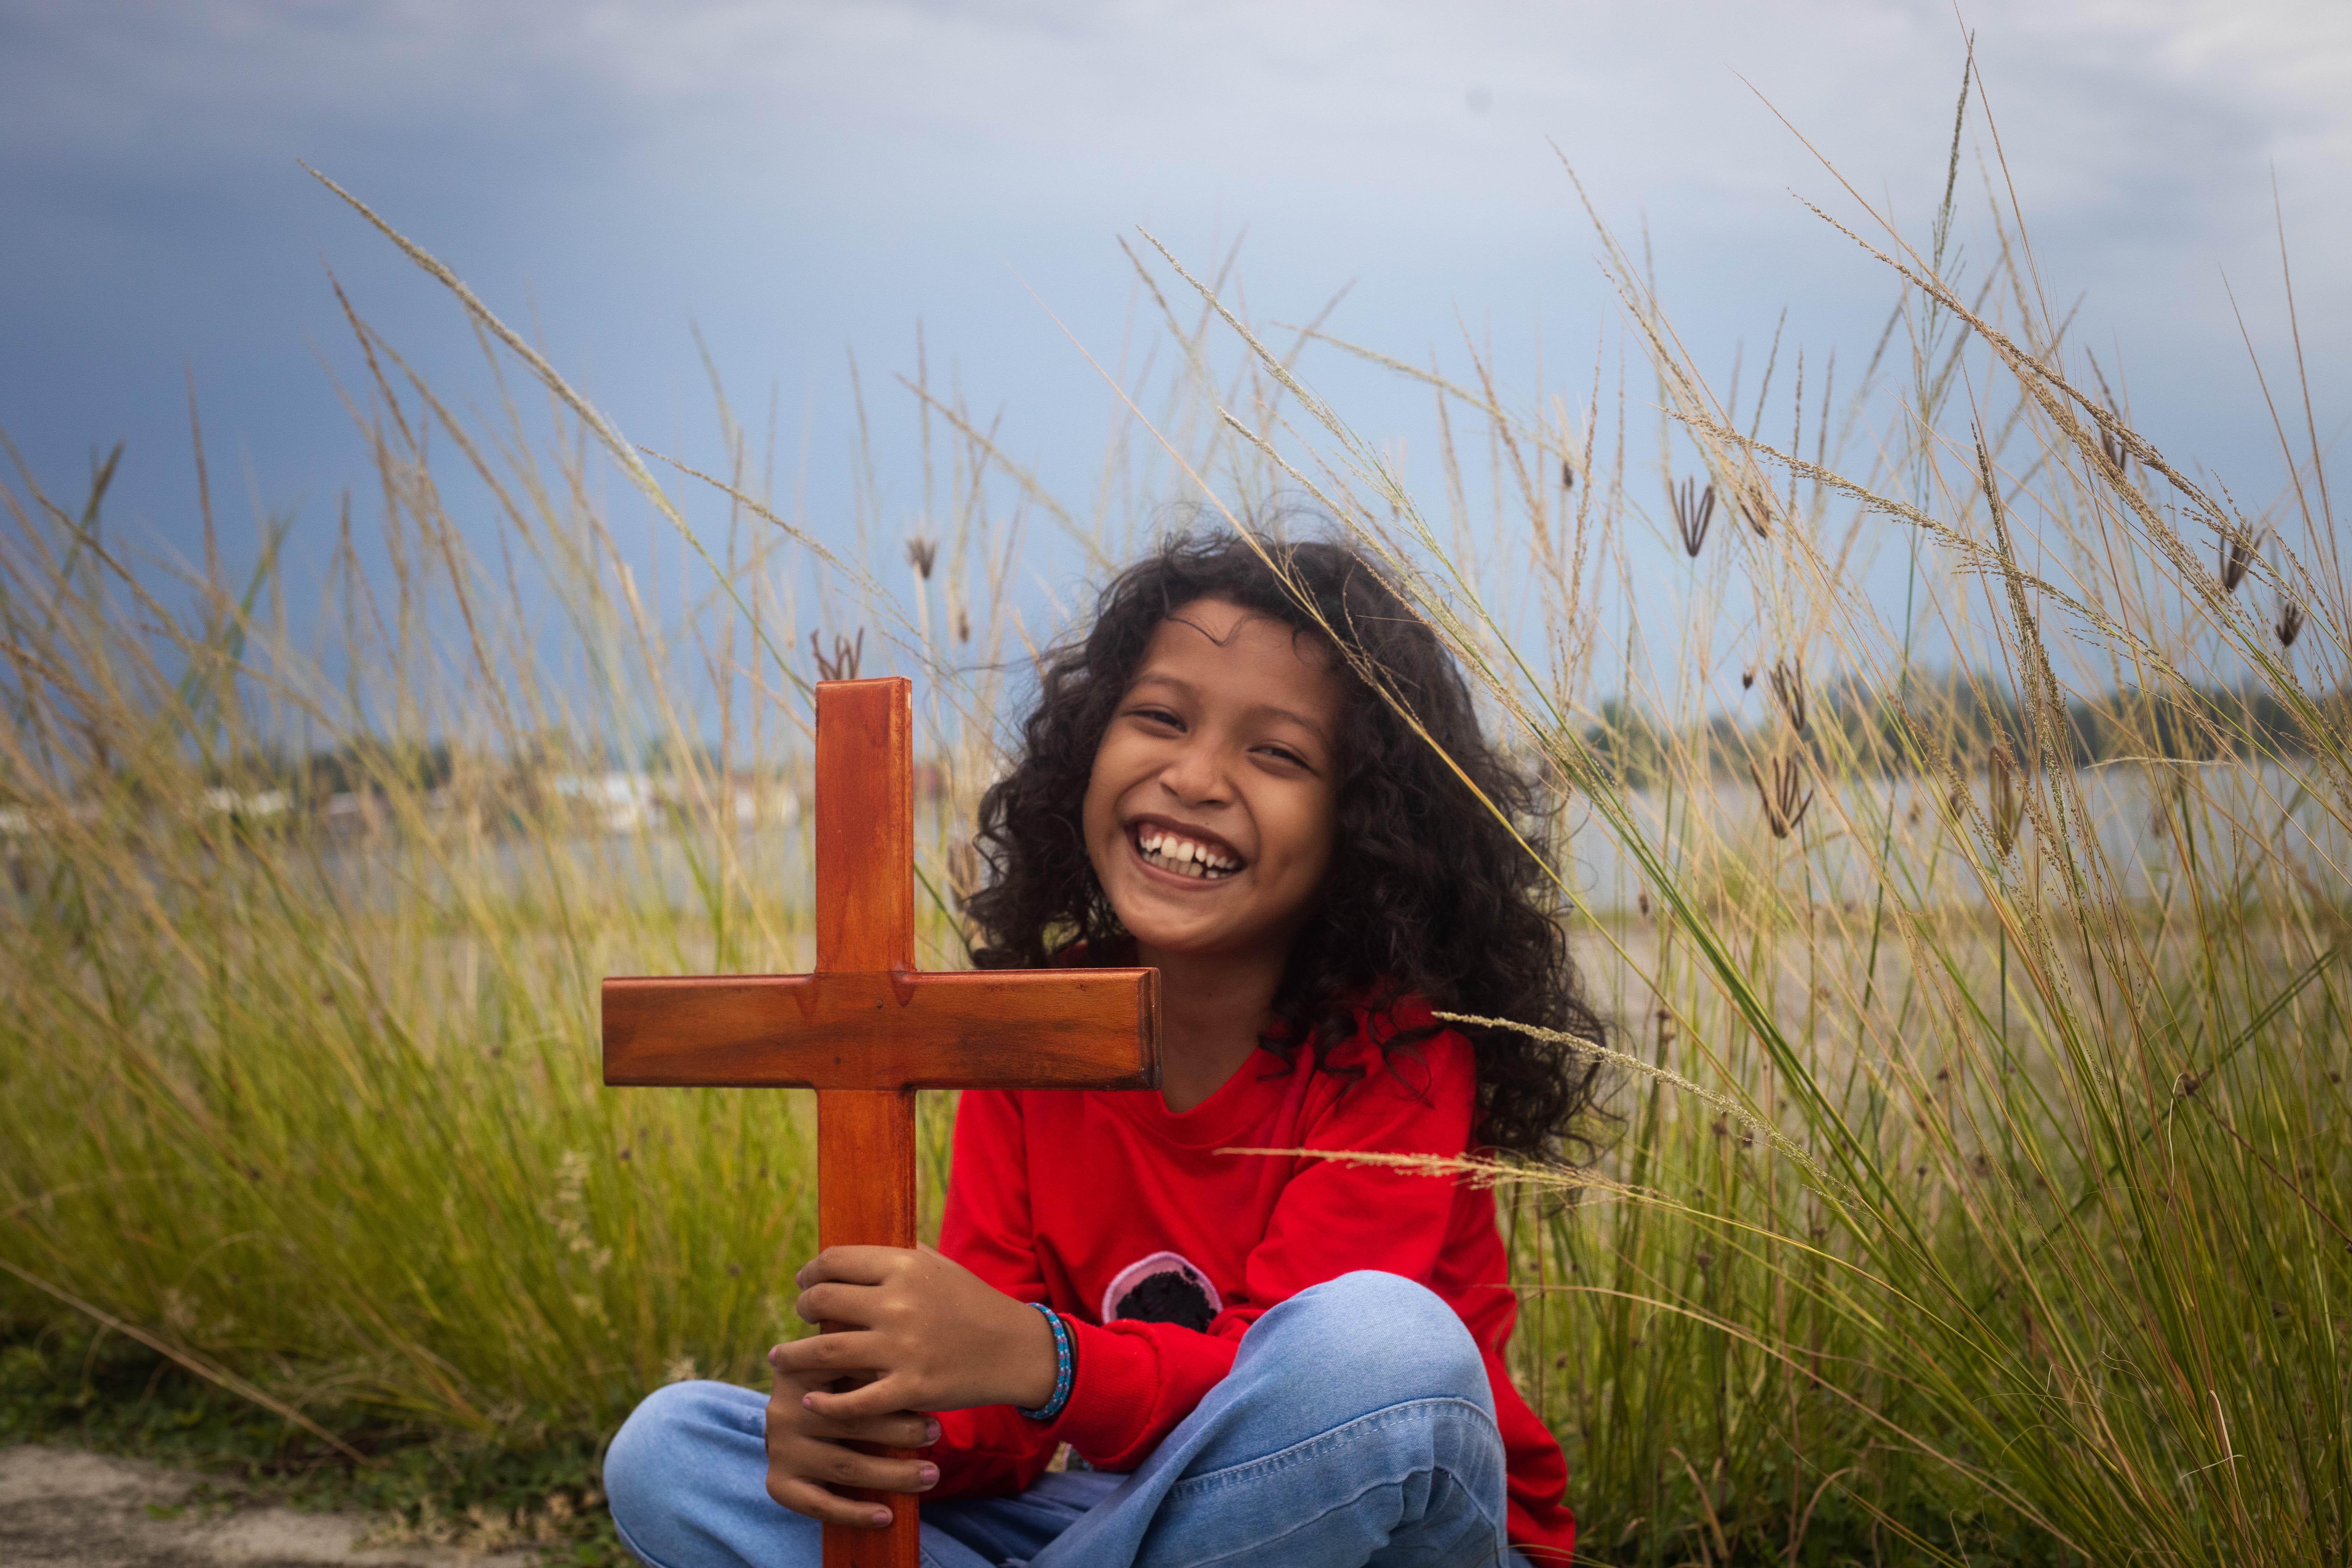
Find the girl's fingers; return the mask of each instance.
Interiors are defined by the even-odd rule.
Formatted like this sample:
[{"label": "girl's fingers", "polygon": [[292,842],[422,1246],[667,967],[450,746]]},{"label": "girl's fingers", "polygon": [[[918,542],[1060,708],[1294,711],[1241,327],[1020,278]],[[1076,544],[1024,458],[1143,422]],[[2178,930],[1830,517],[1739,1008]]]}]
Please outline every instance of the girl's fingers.
[{"label": "girl's fingers", "polygon": [[780,1374],[811,1375],[826,1382],[843,1374],[874,1370],[881,1348],[878,1335],[856,1330],[834,1333],[814,1335],[776,1346],[768,1356],[772,1370]]},{"label": "girl's fingers", "polygon": [[911,1397],[909,1381],[893,1373],[845,1393],[834,1393],[817,1389],[803,1395],[803,1407],[827,1420],[846,1425],[871,1421],[920,1409],[918,1402]]},{"label": "girl's fingers", "polygon": [[835,1442],[845,1441],[870,1443],[903,1449],[926,1447],[940,1440],[940,1426],[936,1419],[921,1412],[898,1411],[889,1414],[845,1420],[824,1415],[804,1405],[796,1414],[795,1428],[809,1437]]},{"label": "girl's fingers", "polygon": [[[828,1489],[852,1487],[898,1493],[919,1494],[937,1484],[940,1470],[931,1461],[894,1459],[864,1454],[835,1443],[811,1444],[799,1465],[800,1479],[817,1482]],[[865,1504],[868,1508],[885,1505]]]},{"label": "girl's fingers", "polygon": [[821,1426],[841,1428],[837,1436],[847,1440],[872,1443],[898,1448],[921,1448],[940,1441],[940,1426],[934,1418],[921,1413],[903,1411],[886,1415],[866,1417],[846,1421],[820,1417]]},{"label": "girl's fingers", "polygon": [[887,1511],[888,1505],[843,1497],[842,1489],[855,1488],[894,1493],[919,1494],[938,1484],[939,1468],[929,1461],[897,1459],[863,1454],[836,1442],[799,1438],[776,1447],[772,1452],[767,1490],[772,1499],[791,1510],[830,1522],[871,1527],[877,1510]]},{"label": "girl's fingers", "polygon": [[821,1282],[833,1281],[868,1286],[881,1283],[896,1268],[903,1266],[907,1249],[882,1247],[856,1246],[827,1247],[818,1253],[796,1273],[795,1281],[804,1290]]},{"label": "girl's fingers", "polygon": [[892,1516],[887,1505],[841,1497],[814,1483],[800,1479],[771,1480],[768,1489],[772,1500],[788,1510],[824,1523],[873,1531],[887,1526]]},{"label": "girl's fingers", "polygon": [[805,1321],[814,1325],[828,1321],[868,1326],[871,1300],[875,1294],[872,1287],[824,1280],[804,1289],[795,1303],[795,1313]]},{"label": "girl's fingers", "polygon": [[939,1440],[937,1424],[919,1413],[904,1413],[888,1416],[840,1420],[821,1416],[811,1410],[811,1434],[832,1440],[871,1444],[898,1449],[926,1448]]}]

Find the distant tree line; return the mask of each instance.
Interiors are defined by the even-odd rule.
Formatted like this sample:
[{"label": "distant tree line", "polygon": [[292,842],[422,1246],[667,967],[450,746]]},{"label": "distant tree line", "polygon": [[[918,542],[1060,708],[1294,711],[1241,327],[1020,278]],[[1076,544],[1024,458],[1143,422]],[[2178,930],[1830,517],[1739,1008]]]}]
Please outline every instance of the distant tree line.
[{"label": "distant tree line", "polygon": [[645,747],[633,769],[620,746],[600,740],[584,741],[553,731],[528,737],[505,753],[461,752],[446,740],[425,742],[363,737],[303,753],[282,744],[263,745],[201,769],[201,782],[207,787],[285,790],[297,801],[318,802],[341,795],[427,794],[450,785],[463,764],[472,778],[525,779],[541,775],[635,772],[656,776],[693,771],[715,777],[727,773],[719,747],[706,744],[682,749],[661,738]]},{"label": "distant tree line", "polygon": [[[2000,745],[2021,762],[2037,754],[2035,726],[2020,696],[2005,683],[1949,672],[1916,676],[1899,703],[1895,693],[1847,679],[1813,693],[1801,686],[1801,674],[1782,669],[1777,686],[1765,677],[1766,713],[1759,721],[1718,714],[1701,724],[1669,728],[1635,705],[1615,700],[1603,704],[1600,720],[1583,731],[1584,742],[1614,779],[1639,785],[1663,779],[1669,755],[1686,757],[1703,746],[1716,774],[1745,776],[1750,759],[1792,743],[1829,763],[1882,775],[1913,773],[1917,744],[1973,770]],[[2040,757],[2042,765],[2078,766],[2138,757],[2184,761],[2305,753],[2312,744],[2302,719],[2266,687],[2198,688],[2189,694],[2124,689],[2095,700],[2075,697],[2065,701],[2057,757]],[[2323,723],[2352,726],[2352,692],[2318,699]]]}]

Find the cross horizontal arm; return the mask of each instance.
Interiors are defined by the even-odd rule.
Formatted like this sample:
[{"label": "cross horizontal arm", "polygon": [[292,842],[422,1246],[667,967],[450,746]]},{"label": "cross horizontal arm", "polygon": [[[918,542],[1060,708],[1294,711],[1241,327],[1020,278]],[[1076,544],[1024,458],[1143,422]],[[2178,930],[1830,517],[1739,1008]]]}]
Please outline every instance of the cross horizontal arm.
[{"label": "cross horizontal arm", "polygon": [[803,975],[607,978],[602,985],[604,1082],[615,1086],[790,1086],[824,1089],[932,1088],[1150,1088],[1158,1086],[1158,972],[1150,968],[911,973],[824,972]]}]

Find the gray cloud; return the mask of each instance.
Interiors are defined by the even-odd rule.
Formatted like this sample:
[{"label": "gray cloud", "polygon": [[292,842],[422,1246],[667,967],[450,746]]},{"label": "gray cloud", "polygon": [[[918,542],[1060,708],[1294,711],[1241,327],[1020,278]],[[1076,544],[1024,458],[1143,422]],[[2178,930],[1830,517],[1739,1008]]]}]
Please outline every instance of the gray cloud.
[{"label": "gray cloud", "polygon": [[[292,170],[297,154],[327,167],[449,255],[505,309],[541,305],[551,330],[638,417],[684,421],[698,374],[680,329],[689,310],[710,321],[724,359],[760,382],[829,385],[845,339],[887,348],[923,313],[937,342],[986,367],[981,396],[1055,399],[1026,416],[1047,431],[1087,383],[1040,368],[1073,360],[1006,266],[1092,333],[1116,333],[1128,280],[1109,237],[1144,220],[1194,255],[1249,226],[1248,279],[1275,311],[1307,310],[1349,277],[1362,280],[1342,325],[1360,338],[1414,352],[1464,318],[1513,338],[1544,321],[1585,345],[1610,308],[1553,142],[1622,230],[1649,224],[1671,303],[1718,362],[1787,301],[1812,341],[1875,331],[1887,280],[1790,200],[1791,188],[1850,216],[1852,205],[1774,110],[1916,234],[1939,189],[1961,50],[1959,22],[1940,0],[1537,5],[1134,0],[861,4],[193,0],[169,5],[0,5],[0,268],[13,294],[0,420],[60,454],[127,425],[160,447],[183,353],[226,385],[221,423],[251,445],[258,471],[324,485],[316,367],[299,332],[331,331],[314,257],[357,274],[394,325],[446,320],[446,302],[404,291],[382,247]],[[2192,4],[2185,0],[2004,0],[1969,7],[2007,170],[1975,118],[1966,188],[2013,180],[2047,287],[2141,371],[2141,392],[2221,446],[2248,420],[2243,389],[2209,369],[2235,336],[2216,269],[2242,280],[2263,342],[2279,339],[2269,176],[2275,164],[2305,274],[2305,344],[2345,344],[2352,317],[2315,263],[2350,241],[2345,172],[2352,147],[2352,9],[2338,3]]]}]

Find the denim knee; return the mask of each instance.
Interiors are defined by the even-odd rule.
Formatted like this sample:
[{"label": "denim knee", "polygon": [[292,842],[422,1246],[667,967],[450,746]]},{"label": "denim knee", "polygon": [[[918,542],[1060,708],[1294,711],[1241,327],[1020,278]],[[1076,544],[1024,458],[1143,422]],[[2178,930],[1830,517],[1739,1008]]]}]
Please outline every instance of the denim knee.
[{"label": "denim knee", "polygon": [[1492,1415],[1492,1393],[1480,1349],[1454,1309],[1429,1289],[1396,1274],[1367,1270],[1349,1273],[1307,1289],[1271,1309],[1249,1332],[1265,1351],[1302,1367],[1328,1356],[1346,1366],[1361,1396],[1381,1405],[1437,1398],[1465,1397]]},{"label": "denim knee", "polygon": [[711,1440],[730,1425],[728,1394],[738,1393],[726,1385],[699,1380],[673,1384],[656,1390],[636,1406],[609,1444],[603,1465],[603,1484],[611,1513],[626,1537],[642,1550],[672,1563],[681,1559],[670,1550],[698,1498],[693,1478],[705,1469]]}]

